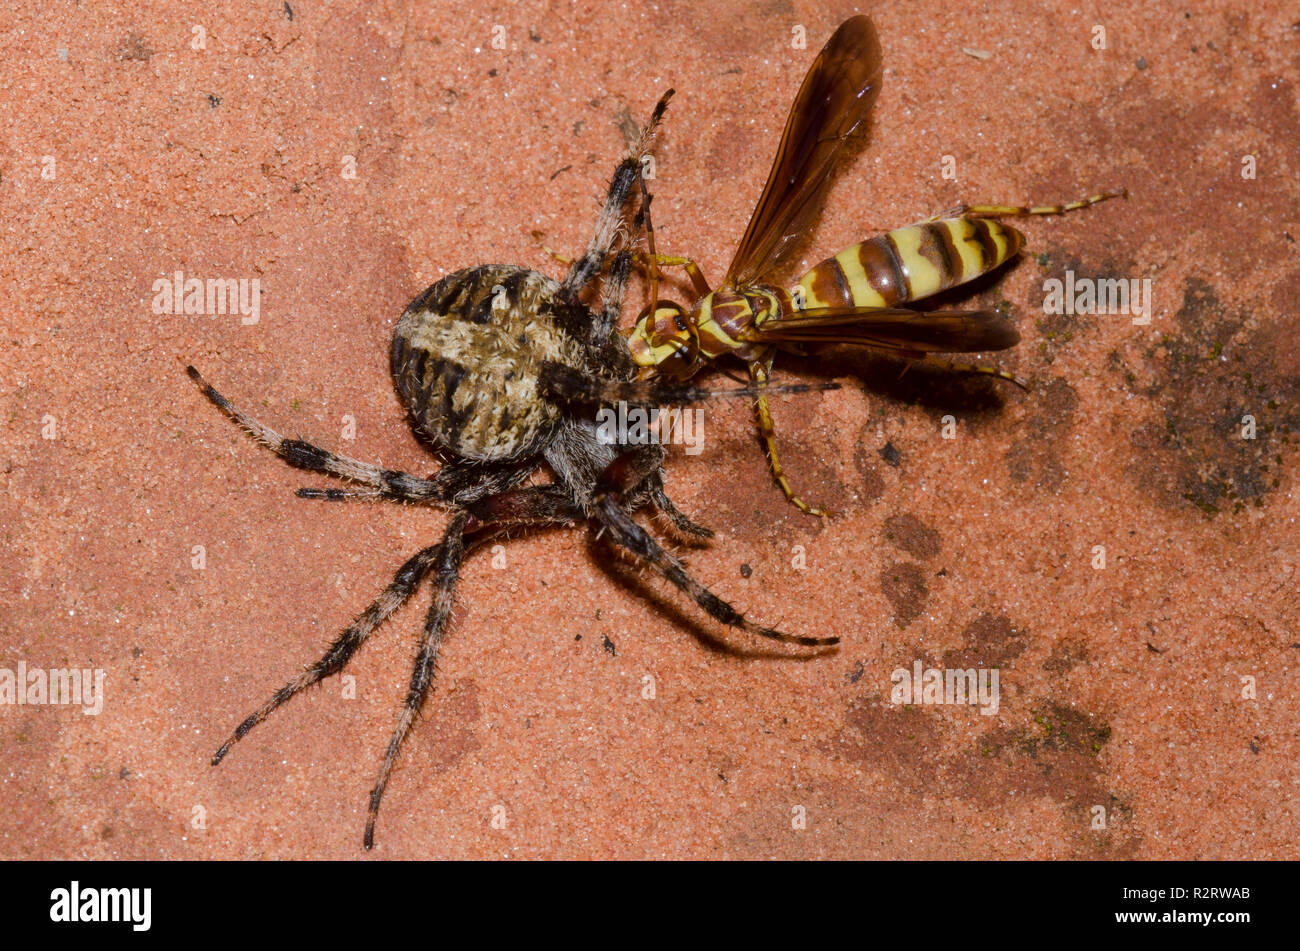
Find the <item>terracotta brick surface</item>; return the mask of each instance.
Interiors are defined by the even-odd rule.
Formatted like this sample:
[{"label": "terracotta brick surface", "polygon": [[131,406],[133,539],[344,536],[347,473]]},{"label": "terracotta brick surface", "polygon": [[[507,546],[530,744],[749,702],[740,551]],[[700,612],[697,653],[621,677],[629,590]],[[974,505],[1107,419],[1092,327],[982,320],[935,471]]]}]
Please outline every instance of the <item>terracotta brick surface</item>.
[{"label": "terracotta brick surface", "polygon": [[[952,300],[965,306],[1007,304],[1024,340],[997,363],[1032,382],[1032,391],[850,353],[777,362],[777,379],[836,379],[842,389],[773,400],[791,481],[835,513],[823,522],[796,512],[771,483],[746,404],[708,406],[704,453],[672,453],[666,478],[679,505],[719,531],[713,546],[685,553],[696,575],[757,619],[797,634],[840,635],[838,651],[806,657],[720,629],[658,578],[621,563],[579,529],[516,537],[467,565],[433,693],[383,803],[376,857],[1296,857],[1300,354],[1297,344],[1297,30],[1293,8],[1274,0],[1103,5],[917,2],[872,5],[887,68],[870,129],[837,176],[805,261],[965,201],[1054,202],[1126,185],[1132,197],[1062,218],[1023,221],[1029,246],[1015,264]],[[790,101],[817,49],[854,7],[844,3],[485,4],[325,3],[55,5],[14,0],[0,38],[0,240],[6,305],[0,318],[0,667],[94,667],[106,672],[103,713],[51,705],[0,706],[0,858],[359,857],[368,792],[408,679],[425,593],[371,640],[349,670],[260,725],[215,769],[207,761],[235,724],[321,651],[412,552],[436,539],[447,519],[439,510],[298,500],[293,489],[324,482],[288,468],[244,437],[184,377],[186,362],[268,425],[362,459],[424,473],[436,466],[406,425],[386,369],[388,340],[405,303],[448,271],[501,261],[561,274],[541,244],[568,255],[583,247],[626,136],[669,85],[678,89],[656,148],[655,219],[659,249],[692,256],[719,282],[766,176]],[[1153,319],[1044,313],[1044,281],[1074,276],[1153,280]],[[154,281],[175,274],[260,281],[260,319],[154,313]],[[999,669],[1000,708],[891,703],[891,671],[923,667]]]}]

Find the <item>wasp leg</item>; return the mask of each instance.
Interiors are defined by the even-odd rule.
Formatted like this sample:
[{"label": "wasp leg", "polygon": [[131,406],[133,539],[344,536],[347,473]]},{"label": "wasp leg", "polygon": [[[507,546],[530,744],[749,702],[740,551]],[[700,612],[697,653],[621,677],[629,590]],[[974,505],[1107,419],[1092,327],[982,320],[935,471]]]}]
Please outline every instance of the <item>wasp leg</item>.
[{"label": "wasp leg", "polygon": [[765,360],[749,363],[749,371],[753,387],[759,391],[756,410],[760,434],[764,442],[771,472],[788,501],[807,514],[823,517],[829,513],[823,506],[808,504],[795,494],[783,472],[776,447],[776,433],[767,398],[767,390],[770,377],[771,357]]},{"label": "wasp leg", "polygon": [[645,266],[656,265],[662,267],[682,267],[686,272],[698,297],[707,296],[712,290],[704,276],[701,269],[693,259],[672,255],[637,253],[635,257],[638,264]]},{"label": "wasp leg", "polygon": [[[694,260],[685,257],[670,255],[659,255],[654,248],[652,227],[647,216],[646,221],[649,253],[639,253],[635,255],[636,262],[650,271],[650,306],[643,316],[659,309],[658,288],[661,267],[683,267],[692,283],[696,298],[700,300],[712,293],[711,289],[700,268]],[[675,305],[671,305],[686,323],[691,333],[693,350],[698,354],[700,345],[699,331],[689,311]],[[629,328],[625,333],[632,334],[635,328]]]},{"label": "wasp leg", "polygon": [[540,248],[550,257],[567,268],[574,264],[574,259],[557,252],[547,245],[545,240],[546,236],[544,232],[537,230],[533,230],[531,235],[537,243]]},{"label": "wasp leg", "polygon": [[926,363],[935,363],[946,367],[950,370],[988,375],[1010,382],[1027,392],[1031,389],[1028,382],[1006,371],[993,367],[961,363],[926,354]]},{"label": "wasp leg", "polygon": [[933,221],[957,217],[973,217],[982,218],[1048,215],[1057,215],[1092,206],[1108,199],[1120,197],[1128,198],[1128,192],[1125,187],[1063,204],[1040,206],[1011,206],[990,204],[984,205],[969,205],[964,203],[926,220]]}]

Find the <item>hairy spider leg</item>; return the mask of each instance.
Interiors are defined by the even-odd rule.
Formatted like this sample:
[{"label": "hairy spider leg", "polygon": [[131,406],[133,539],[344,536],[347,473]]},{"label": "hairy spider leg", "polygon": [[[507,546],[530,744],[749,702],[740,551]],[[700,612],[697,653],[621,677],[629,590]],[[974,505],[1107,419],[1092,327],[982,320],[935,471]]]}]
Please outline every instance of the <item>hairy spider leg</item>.
[{"label": "hairy spider leg", "polygon": [[616,544],[650,563],[656,570],[688,596],[711,617],[724,624],[764,638],[806,646],[827,647],[839,643],[839,637],[815,637],[790,635],[753,622],[688,574],[680,560],[665,550],[634,520],[621,503],[625,485],[639,485],[650,462],[650,455],[633,450],[617,457],[600,477],[598,490],[593,497],[593,514]]},{"label": "hairy spider leg", "polygon": [[217,766],[235,744],[291,698],[344,669],[369,636],[407,601],[425,578],[433,574],[434,600],[426,621],[407,697],[372,791],[365,840],[367,849],[373,846],[373,828],[380,802],[398,752],[432,683],[433,664],[450,611],[452,593],[465,555],[491,539],[499,531],[518,526],[564,525],[584,517],[559,486],[538,486],[498,493],[456,513],[439,543],[421,550],[405,562],[385,590],[346,628],[317,661],[275,693],[267,702],[243,720],[210,760]]},{"label": "hairy spider leg", "polygon": [[619,164],[613,176],[604,206],[598,216],[595,231],[586,251],[573,262],[562,284],[563,290],[572,301],[603,270],[607,256],[618,245],[618,234],[624,223],[626,203],[643,172],[642,158],[649,152],[655,132],[674,92],[670,89],[661,98],[655,106],[649,123],[643,131],[635,147]]}]

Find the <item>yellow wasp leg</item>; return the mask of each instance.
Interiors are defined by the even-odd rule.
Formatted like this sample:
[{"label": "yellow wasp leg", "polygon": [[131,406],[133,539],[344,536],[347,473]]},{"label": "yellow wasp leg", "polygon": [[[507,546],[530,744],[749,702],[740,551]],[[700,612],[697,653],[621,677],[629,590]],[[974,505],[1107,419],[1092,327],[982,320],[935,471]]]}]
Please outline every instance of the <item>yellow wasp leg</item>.
[{"label": "yellow wasp leg", "polygon": [[551,249],[544,241],[545,236],[544,232],[533,230],[531,235],[545,253],[553,259],[567,267],[572,265],[573,259],[565,256]]},{"label": "yellow wasp leg", "polygon": [[692,283],[697,296],[701,298],[711,293],[711,289],[696,261],[688,258],[670,255],[637,253],[634,260],[643,265],[655,264],[662,267],[683,267]]},{"label": "yellow wasp leg", "polygon": [[1036,206],[976,205],[961,204],[926,221],[936,221],[947,218],[962,217],[1001,217],[1062,214],[1091,206],[1112,198],[1121,197],[1128,198],[1127,188],[1122,188],[1089,197],[1081,200],[1056,205]]},{"label": "yellow wasp leg", "polygon": [[961,363],[932,356],[927,354],[927,362],[940,364],[954,371],[976,373],[993,376],[999,379],[1006,380],[1027,392],[1031,389],[1027,382],[1006,371],[993,367]]},{"label": "yellow wasp leg", "polygon": [[[634,256],[634,260],[646,267],[651,271],[651,308],[657,308],[658,302],[656,295],[660,267],[683,267],[692,283],[697,299],[702,299],[712,292],[699,266],[694,260],[684,257],[654,253],[651,237],[652,250],[649,254],[639,253]],[[682,308],[682,318],[688,323],[694,346],[698,351],[699,343],[698,329],[691,319],[689,310]]]},{"label": "yellow wasp leg", "polygon": [[[712,291],[695,260],[682,257],[642,252],[636,252],[633,256],[634,261],[651,270],[652,279],[657,283],[658,267],[668,267],[677,266],[685,269],[698,296],[702,298]],[[543,241],[541,232],[533,232],[533,236],[543,251],[550,257],[565,266],[571,266],[573,259],[553,250]]]},{"label": "yellow wasp leg", "polygon": [[776,448],[774,423],[771,416],[766,394],[764,390],[770,379],[771,357],[764,360],[750,363],[748,367],[751,381],[754,387],[760,391],[757,402],[757,416],[760,434],[764,441],[771,472],[787,500],[806,513],[821,517],[828,515],[826,508],[819,505],[809,505],[796,495],[784,475]]}]

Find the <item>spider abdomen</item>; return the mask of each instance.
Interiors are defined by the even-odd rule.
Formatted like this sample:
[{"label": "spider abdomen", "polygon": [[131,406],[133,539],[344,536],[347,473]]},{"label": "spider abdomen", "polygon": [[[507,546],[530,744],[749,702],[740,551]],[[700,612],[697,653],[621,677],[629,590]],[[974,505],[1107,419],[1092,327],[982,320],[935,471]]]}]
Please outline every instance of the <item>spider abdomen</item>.
[{"label": "spider abdomen", "polygon": [[421,430],[437,444],[464,458],[482,461],[517,459],[544,449],[561,417],[560,411],[538,393],[538,375],[545,360],[583,366],[582,347],[554,321],[559,285],[542,274],[510,265],[483,265],[454,272],[427,289],[408,306],[395,329],[391,352],[391,368],[397,388]]}]

